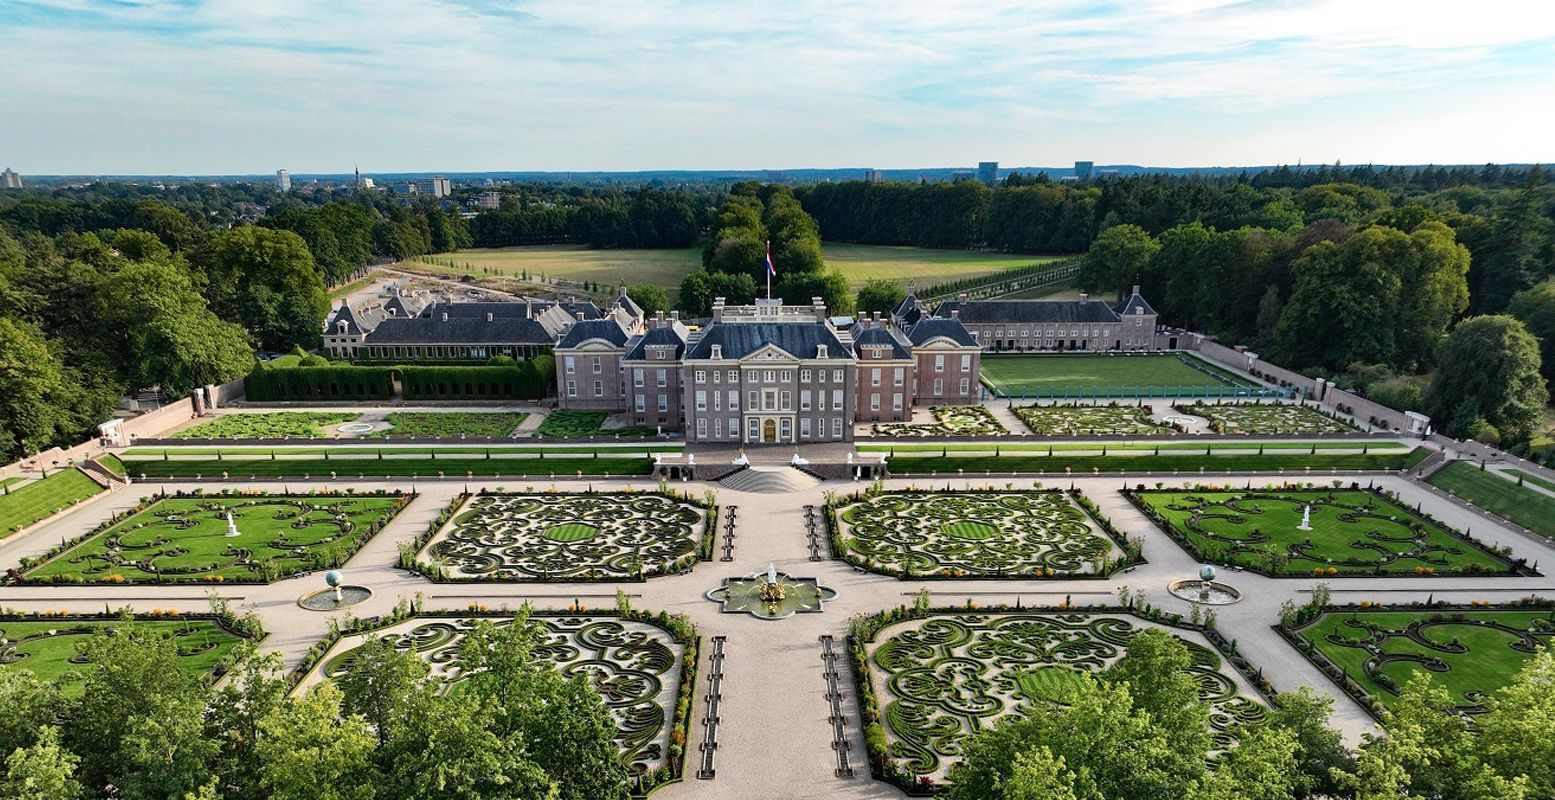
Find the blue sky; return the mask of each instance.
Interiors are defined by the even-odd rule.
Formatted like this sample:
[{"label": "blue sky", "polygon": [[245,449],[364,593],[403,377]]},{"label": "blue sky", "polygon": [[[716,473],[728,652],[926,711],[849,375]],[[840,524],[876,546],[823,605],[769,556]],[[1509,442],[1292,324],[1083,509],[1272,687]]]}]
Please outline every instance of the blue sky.
[{"label": "blue sky", "polygon": [[1550,1],[1076,2],[1061,0],[959,4],[899,0],[755,2],[484,0],[0,0],[0,161],[26,173],[261,173],[285,166],[295,172],[470,170],[579,170],[954,166],[995,159],[1006,165],[1064,165],[1076,160],[1178,166],[1312,162],[1437,163],[1555,161],[1555,8]]}]

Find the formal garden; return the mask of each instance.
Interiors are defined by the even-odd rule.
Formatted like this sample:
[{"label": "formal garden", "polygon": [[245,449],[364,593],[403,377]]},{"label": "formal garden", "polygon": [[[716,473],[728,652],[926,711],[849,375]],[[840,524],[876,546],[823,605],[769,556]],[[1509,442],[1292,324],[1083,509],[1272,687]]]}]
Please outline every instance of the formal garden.
[{"label": "formal garden", "polygon": [[981,362],[981,379],[994,395],[1000,397],[1185,397],[1250,396],[1261,391],[1254,381],[1190,355],[1179,353],[1097,353],[1093,354],[985,355]]},{"label": "formal garden", "polygon": [[1415,675],[1425,673],[1450,691],[1457,709],[1470,715],[1484,712],[1487,695],[1508,684],[1540,647],[1555,647],[1555,611],[1551,609],[1469,606],[1437,609],[1412,607],[1327,608],[1305,623],[1285,622],[1280,629],[1287,639],[1356,700],[1375,714],[1397,706],[1401,689]]},{"label": "formal garden", "polygon": [[1278,577],[1321,575],[1487,575],[1534,574],[1520,562],[1515,563],[1468,536],[1404,506],[1386,494],[1352,485],[1348,490],[1287,487],[1253,490],[1207,487],[1185,490],[1129,490],[1124,494],[1175,541],[1201,560],[1237,566]]},{"label": "formal garden", "polygon": [[[1099,672],[1122,657],[1131,639],[1144,629],[1161,626],[1126,613],[1062,612],[968,613],[881,615],[856,624],[851,647],[869,749],[889,756],[891,772],[940,783],[960,755],[962,742],[973,733],[990,728],[1001,718],[1064,706],[1082,672]],[[1231,746],[1237,726],[1264,718],[1265,708],[1250,698],[1255,691],[1206,641],[1200,632],[1168,629],[1188,646],[1201,701],[1211,704],[1213,733],[1219,747]]]},{"label": "formal garden", "polygon": [[1150,406],[1109,404],[1105,405],[1036,405],[1016,407],[1013,412],[1034,434],[1043,435],[1110,434],[1139,435],[1171,433],[1177,430],[1166,423],[1155,421]]},{"label": "formal garden", "polygon": [[[699,641],[693,628],[681,619],[627,612],[625,617],[596,614],[530,614],[528,621],[544,626],[546,636],[532,651],[535,660],[548,663],[567,676],[586,674],[602,697],[617,727],[616,740],[643,788],[662,783],[680,772]],[[477,619],[466,615],[416,616],[367,633],[345,636],[331,643],[299,685],[303,691],[325,678],[338,678],[350,670],[357,651],[371,637],[381,639],[401,651],[417,653],[429,664],[432,676],[450,692],[457,692],[465,676],[458,650]],[[488,618],[499,626],[512,624],[513,616]]]},{"label": "formal garden", "polygon": [[1064,578],[1102,576],[1138,559],[1139,543],[1126,541],[1083,496],[1054,491],[927,492],[923,491],[872,492],[860,497],[838,498],[827,509],[834,555],[868,571],[908,578]]},{"label": "formal garden", "polygon": [[702,500],[656,492],[563,494],[559,493],[504,494],[499,492],[460,498],[414,549],[402,554],[402,565],[439,580],[490,581],[524,581],[633,580],[690,569],[702,555],[710,555],[717,510],[710,497]]},{"label": "formal garden", "polygon": [[976,405],[960,405],[956,406],[933,406],[929,410],[935,421],[931,423],[898,422],[894,423],[877,423],[872,426],[872,435],[884,437],[976,436],[992,436],[1009,433],[987,408]]},{"label": "formal garden", "polygon": [[[43,681],[56,683],[66,697],[77,697],[82,691],[80,672],[89,662],[83,654],[83,647],[95,637],[111,632],[123,623],[112,619],[54,618],[0,619],[0,669],[27,669]],[[169,636],[176,642],[179,669],[202,676],[212,674],[230,650],[244,638],[213,619],[189,617],[174,619],[143,619],[134,623],[144,629]]]},{"label": "formal garden", "polygon": [[239,494],[152,496],[128,511],[116,515],[73,542],[66,542],[37,558],[22,561],[24,582],[174,583],[183,582],[268,582],[311,570],[339,567],[408,504],[414,495],[396,493],[277,495],[252,492]]},{"label": "formal garden", "polygon": [[603,428],[609,416],[605,411],[556,410],[549,413],[535,431],[535,436],[543,438],[622,437],[640,437],[657,435],[658,431],[655,426],[633,426],[617,428]]},{"label": "formal garden", "polygon": [[529,416],[521,412],[394,412],[387,415],[386,421],[391,427],[369,433],[364,438],[412,437],[431,438],[505,438],[513,436],[520,424]]},{"label": "formal garden", "polygon": [[247,412],[223,414],[174,434],[168,438],[185,439],[252,439],[321,438],[327,435],[326,427],[355,421],[362,416],[359,412],[288,412]]},{"label": "formal garden", "polygon": [[1175,406],[1177,411],[1207,419],[1211,430],[1217,433],[1237,435],[1302,435],[1357,432],[1356,428],[1348,423],[1310,406],[1287,403],[1253,403],[1213,404],[1196,403]]}]

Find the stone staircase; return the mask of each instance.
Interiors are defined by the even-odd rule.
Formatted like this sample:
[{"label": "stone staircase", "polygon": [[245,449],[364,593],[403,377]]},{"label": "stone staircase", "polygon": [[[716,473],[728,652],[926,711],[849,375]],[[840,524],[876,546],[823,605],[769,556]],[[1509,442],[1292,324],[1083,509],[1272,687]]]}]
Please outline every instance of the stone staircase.
[{"label": "stone staircase", "polygon": [[112,489],[128,485],[128,479],[115,473],[94,459],[89,459],[76,464],[76,468],[82,472],[105,489]]},{"label": "stone staircase", "polygon": [[821,479],[789,466],[752,466],[724,477],[718,481],[719,485],[732,490],[757,493],[787,493],[809,489],[821,484]]}]

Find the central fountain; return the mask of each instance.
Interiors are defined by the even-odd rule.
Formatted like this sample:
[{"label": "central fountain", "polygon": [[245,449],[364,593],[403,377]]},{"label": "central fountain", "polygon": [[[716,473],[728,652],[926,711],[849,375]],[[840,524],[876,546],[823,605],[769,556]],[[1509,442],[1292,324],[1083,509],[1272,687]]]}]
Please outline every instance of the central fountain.
[{"label": "central fountain", "polygon": [[328,611],[348,607],[365,601],[372,596],[372,591],[364,586],[344,584],[344,574],[336,568],[325,573],[325,581],[328,588],[309,593],[298,600],[299,605],[307,610]]},{"label": "central fountain", "polygon": [[1229,585],[1215,580],[1216,572],[1213,566],[1205,565],[1199,570],[1199,579],[1177,581],[1169,585],[1169,590],[1175,597],[1206,605],[1225,605],[1237,602],[1242,598],[1240,591]]},{"label": "central fountain", "polygon": [[765,573],[756,573],[740,578],[726,578],[721,586],[706,593],[706,598],[722,604],[722,611],[726,613],[747,613],[762,619],[782,619],[797,613],[820,613],[823,609],[823,602],[836,596],[836,591],[820,585],[815,578],[796,578],[777,571],[770,563]]}]

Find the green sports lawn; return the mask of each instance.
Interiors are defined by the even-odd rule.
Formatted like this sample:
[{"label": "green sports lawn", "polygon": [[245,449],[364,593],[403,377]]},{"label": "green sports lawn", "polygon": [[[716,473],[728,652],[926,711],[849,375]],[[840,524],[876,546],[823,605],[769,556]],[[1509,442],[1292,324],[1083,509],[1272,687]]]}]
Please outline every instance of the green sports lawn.
[{"label": "green sports lawn", "polygon": [[[63,694],[68,698],[78,697],[84,689],[80,673],[85,665],[77,661],[80,646],[94,636],[107,633],[119,626],[120,622],[67,619],[52,620],[0,621],[0,633],[15,649],[0,665],[0,669],[26,669],[45,681],[58,681]],[[137,627],[158,631],[175,638],[178,646],[180,669],[199,675],[209,674],[242,638],[207,619],[184,620],[139,620],[133,623]]]},{"label": "green sports lawn", "polygon": [[1477,464],[1465,461],[1453,461],[1427,479],[1430,484],[1543,536],[1555,539],[1555,498],[1526,487],[1519,486],[1513,481],[1486,470],[1481,470]]},{"label": "green sports lawn", "polygon": [[[1195,358],[1173,354],[1089,355],[1005,355],[989,354],[981,360],[982,381],[997,393],[1018,395],[1061,392],[1066,389],[1151,388],[1225,387],[1229,386],[1254,387],[1254,383]],[[1191,368],[1188,363],[1196,364],[1200,369]]]},{"label": "green sports lawn", "polygon": [[[158,501],[25,571],[28,581],[152,582],[157,581],[263,580],[341,564],[408,501],[408,496],[360,495],[226,495],[202,497],[169,497]],[[226,514],[231,514],[240,535],[229,538]]]},{"label": "green sports lawn", "polygon": [[0,536],[9,535],[52,515],[72,505],[95,495],[104,489],[76,468],[67,468],[55,472],[47,478],[21,486],[0,497]]}]

